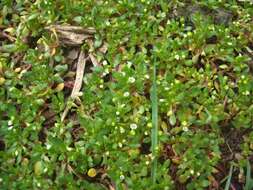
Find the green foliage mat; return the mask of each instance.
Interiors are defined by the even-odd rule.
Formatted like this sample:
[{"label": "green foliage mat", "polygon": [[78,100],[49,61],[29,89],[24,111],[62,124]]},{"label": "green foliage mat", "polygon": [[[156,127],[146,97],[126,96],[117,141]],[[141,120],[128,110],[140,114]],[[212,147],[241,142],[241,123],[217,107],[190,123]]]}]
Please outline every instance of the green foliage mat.
[{"label": "green foliage mat", "polygon": [[[248,190],[253,186],[250,173],[253,157],[253,5],[251,0],[197,0],[180,1],[176,0],[45,0],[1,0],[0,5],[0,185],[0,190],[27,189],[78,189],[97,190],[101,189],[120,190],[183,190],[222,189],[227,188]],[[156,63],[156,84],[152,84],[153,76],[153,67]],[[158,123],[157,130],[151,135],[152,124]],[[81,55],[85,55],[85,63],[79,62],[84,60]],[[85,67],[84,75],[80,69]],[[157,94],[157,100],[152,100]],[[156,109],[158,103],[158,116]],[[153,145],[151,136],[155,141]]]}]

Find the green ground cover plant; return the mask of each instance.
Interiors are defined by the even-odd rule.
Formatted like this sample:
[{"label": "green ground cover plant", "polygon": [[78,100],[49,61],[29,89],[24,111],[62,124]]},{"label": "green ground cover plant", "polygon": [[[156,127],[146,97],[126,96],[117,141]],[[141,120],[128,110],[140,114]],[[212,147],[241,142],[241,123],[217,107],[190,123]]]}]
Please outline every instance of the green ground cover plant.
[{"label": "green ground cover plant", "polygon": [[0,189],[29,189],[140,190],[172,190],[239,189],[252,190],[253,134],[253,5],[252,0],[184,0],[139,0],[1,0],[0,5],[0,168]]}]

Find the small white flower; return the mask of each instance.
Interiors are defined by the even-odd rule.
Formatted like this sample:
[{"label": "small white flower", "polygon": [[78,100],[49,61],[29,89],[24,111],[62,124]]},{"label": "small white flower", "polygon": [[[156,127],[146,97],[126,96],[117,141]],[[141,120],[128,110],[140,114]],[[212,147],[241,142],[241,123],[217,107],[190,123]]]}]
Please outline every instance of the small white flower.
[{"label": "small white flower", "polygon": [[134,123],[132,124],[130,124],[130,128],[133,130],[137,129],[137,125]]},{"label": "small white flower", "polygon": [[51,145],[50,144],[46,144],[46,148],[48,151],[51,147]]},{"label": "small white flower", "polygon": [[13,125],[13,124],[12,120],[9,120],[8,123],[9,126]]},{"label": "small white flower", "polygon": [[200,176],[200,174],[201,173],[197,172],[197,176]]},{"label": "small white flower", "polygon": [[110,22],[108,21],[105,22],[107,26],[110,26]]},{"label": "small white flower", "polygon": [[118,143],[118,145],[121,149],[123,145],[122,144],[122,143]]},{"label": "small white flower", "polygon": [[125,178],[125,176],[124,175],[120,175],[120,180],[124,180]]},{"label": "small white flower", "polygon": [[233,42],[231,42],[226,43],[230,46],[234,45],[231,43]]},{"label": "small white flower", "polygon": [[117,110],[116,115],[120,115],[120,112],[118,111]]},{"label": "small white flower", "polygon": [[13,128],[13,126],[8,126],[10,127],[6,130],[12,130]]},{"label": "small white flower", "polygon": [[2,177],[1,179],[0,177],[0,184],[3,180]]},{"label": "small white flower", "polygon": [[106,60],[105,60],[101,63],[105,66],[108,64]]},{"label": "small white flower", "polygon": [[147,79],[149,79],[150,78],[148,74],[146,74],[145,77]]},{"label": "small white flower", "polygon": [[190,170],[190,172],[193,176],[194,173],[194,170]]},{"label": "small white flower", "polygon": [[101,84],[101,85],[98,86],[101,88],[105,87]]},{"label": "small white flower", "polygon": [[127,63],[128,68],[130,68],[131,67],[133,63],[129,61]]},{"label": "small white flower", "polygon": [[251,93],[247,90],[246,92],[245,92],[246,97],[247,96]]},{"label": "small white flower", "polygon": [[148,164],[151,162],[147,161],[145,163],[146,165],[150,165]]},{"label": "small white flower", "polygon": [[135,78],[133,77],[129,77],[128,82],[130,83],[134,83],[135,82]]},{"label": "small white flower", "polygon": [[126,97],[127,97],[131,94],[128,92],[126,92],[123,94],[125,98]]},{"label": "small white flower", "polygon": [[125,129],[121,127],[120,128],[120,133],[125,133]]},{"label": "small white flower", "polygon": [[188,127],[183,127],[183,131],[188,132],[189,131]]},{"label": "small white flower", "polygon": [[160,16],[163,18],[167,17],[166,16],[166,13],[164,12],[162,12]]},{"label": "small white flower", "polygon": [[175,59],[178,60],[180,59],[180,56],[179,55],[175,55]]},{"label": "small white flower", "polygon": [[171,88],[168,87],[163,88],[167,91]]},{"label": "small white flower", "polygon": [[159,99],[159,102],[165,102],[165,99]]}]

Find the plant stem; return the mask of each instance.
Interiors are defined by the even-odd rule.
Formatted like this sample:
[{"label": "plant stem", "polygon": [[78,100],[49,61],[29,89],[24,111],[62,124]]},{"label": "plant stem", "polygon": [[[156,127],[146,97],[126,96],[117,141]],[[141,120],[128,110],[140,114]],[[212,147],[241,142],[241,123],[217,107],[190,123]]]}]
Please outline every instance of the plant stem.
[{"label": "plant stem", "polygon": [[152,183],[155,184],[156,182],[157,163],[157,157],[158,139],[158,106],[157,95],[156,76],[156,60],[153,65],[153,79],[151,93],[152,111],[152,125],[151,140],[152,146],[151,144],[152,154],[152,160],[153,158],[151,171]]}]

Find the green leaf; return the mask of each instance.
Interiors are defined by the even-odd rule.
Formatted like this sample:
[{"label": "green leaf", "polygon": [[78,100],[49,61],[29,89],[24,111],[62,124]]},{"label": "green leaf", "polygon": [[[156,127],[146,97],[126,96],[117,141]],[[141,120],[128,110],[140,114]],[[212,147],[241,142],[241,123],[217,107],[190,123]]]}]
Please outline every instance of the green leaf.
[{"label": "green leaf", "polygon": [[73,18],[74,21],[79,24],[82,22],[82,17],[81,16],[77,16]]},{"label": "green leaf", "polygon": [[228,178],[226,184],[226,185],[224,190],[229,190],[230,185],[232,176],[233,169],[233,165],[231,165]]},{"label": "green leaf", "polygon": [[66,64],[62,65],[57,65],[55,68],[56,71],[59,72],[63,73],[64,72],[68,70],[68,65]]},{"label": "green leaf", "polygon": [[247,162],[247,170],[246,179],[246,183],[244,189],[245,190],[251,190],[253,187],[253,179],[251,177],[251,168],[249,160]]},{"label": "green leaf", "polygon": [[199,54],[198,54],[192,57],[192,63],[195,64],[198,62],[199,58]]},{"label": "green leaf", "polygon": [[172,126],[174,126],[176,123],[176,117],[174,113],[169,117],[169,121]]},{"label": "green leaf", "polygon": [[30,15],[27,19],[28,21],[31,20],[32,20],[36,18],[41,14],[39,13],[34,13]]},{"label": "green leaf", "polygon": [[101,46],[102,44],[102,40],[100,36],[98,35],[95,36],[94,48],[97,48]]},{"label": "green leaf", "polygon": [[37,161],[34,166],[34,171],[35,175],[39,176],[40,175],[42,174],[42,168],[43,170],[42,166],[43,168],[42,163],[41,161]]}]

